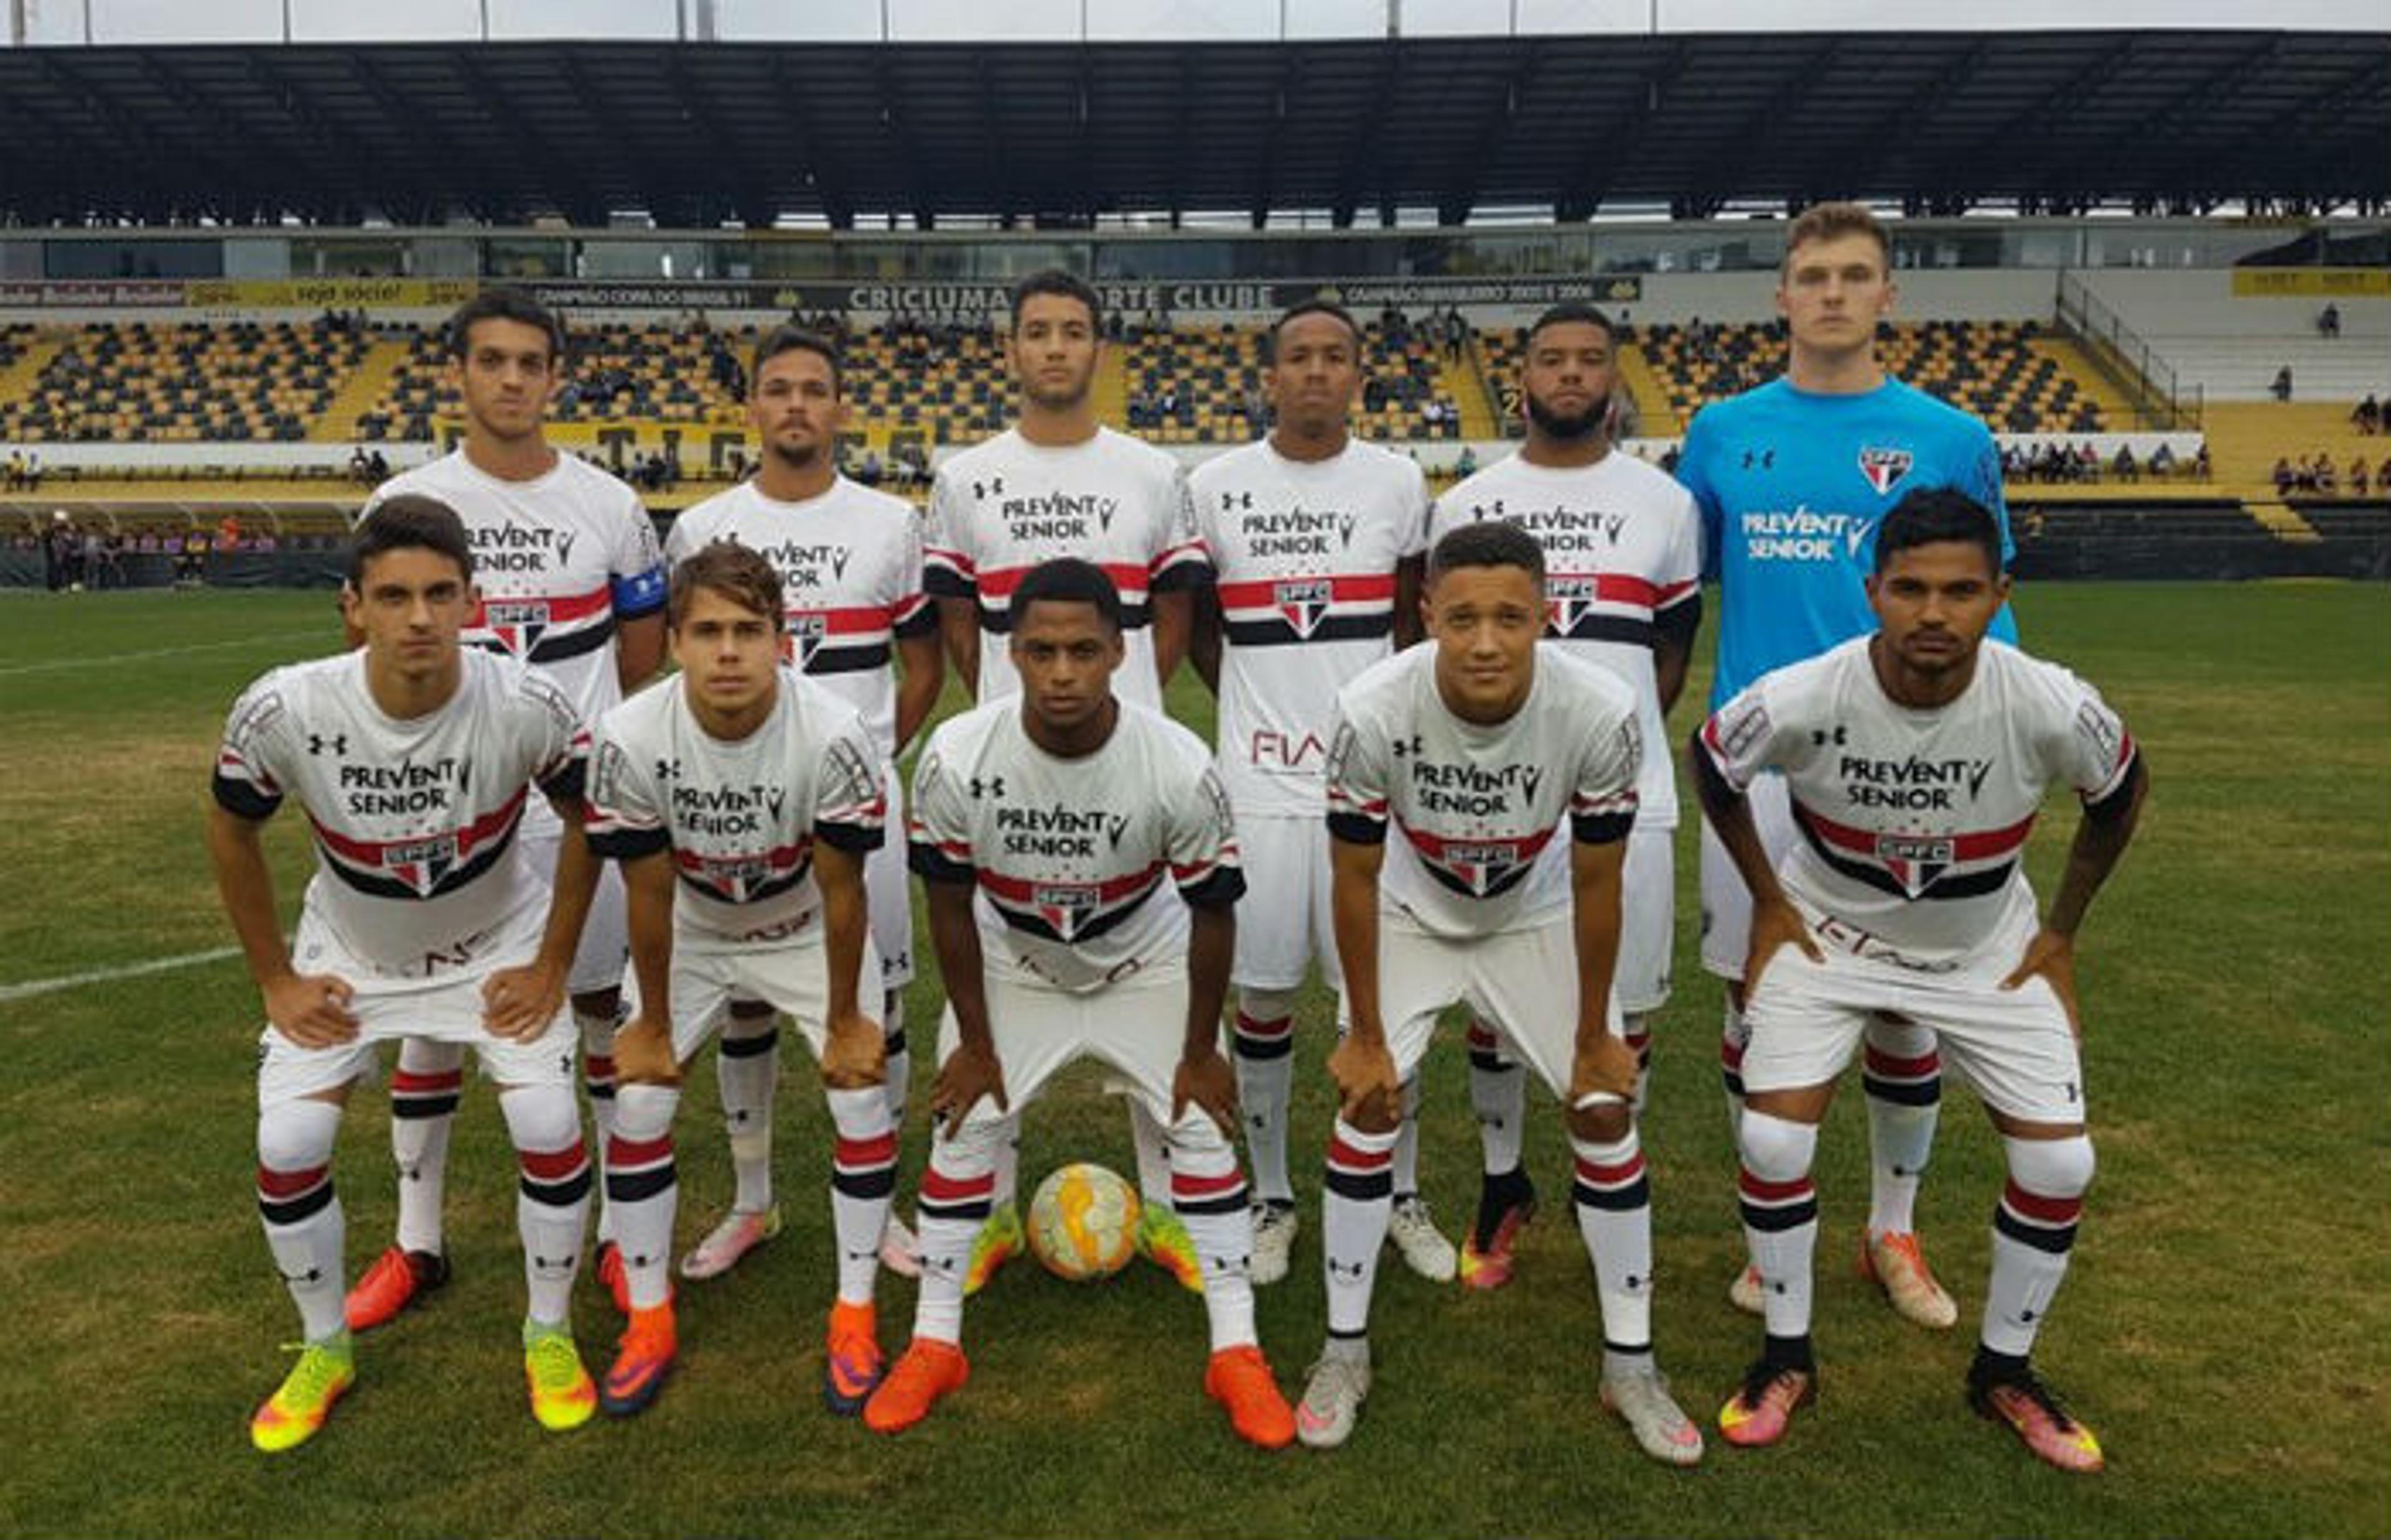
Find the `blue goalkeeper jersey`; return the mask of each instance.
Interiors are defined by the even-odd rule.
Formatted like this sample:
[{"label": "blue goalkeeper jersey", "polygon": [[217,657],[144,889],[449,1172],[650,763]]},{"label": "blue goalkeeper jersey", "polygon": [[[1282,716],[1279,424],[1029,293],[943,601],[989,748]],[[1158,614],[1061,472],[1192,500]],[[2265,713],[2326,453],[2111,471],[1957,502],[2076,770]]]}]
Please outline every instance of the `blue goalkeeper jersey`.
[{"label": "blue goalkeeper jersey", "polygon": [[[1807,659],[1877,626],[1864,590],[1880,520],[1906,494],[1921,487],[1953,487],[1992,508],[2001,526],[2004,565],[2013,557],[1997,444],[1982,421],[1890,377],[1874,391],[1855,395],[1805,393],[1781,379],[1700,411],[1687,434],[1677,474],[1700,508],[1705,571],[1721,583],[1721,624],[1711,700],[1714,710],[1771,670]],[[2005,606],[1991,628],[1994,637],[2015,643],[2015,619]]]}]

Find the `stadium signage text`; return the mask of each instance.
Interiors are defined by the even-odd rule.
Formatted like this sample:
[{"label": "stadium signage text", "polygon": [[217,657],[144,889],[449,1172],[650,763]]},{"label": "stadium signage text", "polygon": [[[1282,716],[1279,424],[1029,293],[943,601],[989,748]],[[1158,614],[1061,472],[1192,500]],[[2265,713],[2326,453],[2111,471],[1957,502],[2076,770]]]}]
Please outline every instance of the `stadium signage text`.
[{"label": "stadium signage text", "polygon": [[[1368,308],[1461,304],[1539,306],[1570,300],[1628,302],[1642,298],[1639,276],[1505,278],[1427,278],[1302,282],[1096,283],[1095,288],[1106,310],[1122,314],[1269,313],[1316,297]],[[525,285],[546,304],[563,309],[709,309],[895,313],[973,320],[1005,314],[1012,295],[1009,283],[967,281],[919,283],[618,282],[535,281]]]}]

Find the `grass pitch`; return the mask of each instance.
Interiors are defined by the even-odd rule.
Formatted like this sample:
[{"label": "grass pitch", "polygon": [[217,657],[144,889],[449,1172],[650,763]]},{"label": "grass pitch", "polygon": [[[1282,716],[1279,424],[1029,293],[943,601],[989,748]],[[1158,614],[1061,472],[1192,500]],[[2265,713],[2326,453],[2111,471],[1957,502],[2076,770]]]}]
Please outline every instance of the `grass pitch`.
[{"label": "grass pitch", "polygon": [[[1383,1268],[1374,1328],[1379,1383],[1353,1444],[1333,1456],[1262,1456],[1237,1444],[1200,1392],[1202,1310],[1151,1268],[1076,1289],[1019,1264],[971,1304],[972,1384],[919,1430],[885,1441],[819,1409],[820,1337],[829,1293],[826,1119],[799,1055],[787,1060],[779,1121],[788,1233],[726,1279],[682,1290],[683,1364],[648,1415],[557,1438],[525,1416],[514,1335],[521,1297],[511,1162],[487,1088],[469,1088],[450,1171],[450,1289],[360,1346],[361,1383],[315,1444],[270,1461],[248,1449],[242,1419],[278,1376],[294,1322],[260,1238],[251,1195],[256,998],[235,957],[28,995],[19,985],[228,945],[198,837],[213,738],[236,690],[266,665],[336,645],[329,595],[239,593],[0,597],[0,1286],[15,1332],[1,1391],[0,1534],[1626,1535],[2379,1535],[2391,1531],[2391,610],[2380,586],[2078,585],[2026,589],[2017,601],[2029,643],[2097,681],[2147,748],[2154,790],[2140,839],[2095,909],[2082,952],[2091,1117],[2101,1164],[2070,1277],[2038,1357],[2110,1451],[2108,1474],[2074,1480],[2043,1469],[1960,1403],[1998,1180],[1998,1145],[1963,1091],[1951,1094],[1920,1224],[1964,1318],[1945,1337],[1900,1325],[1848,1271],[1865,1205],[1865,1133],[1855,1085],[1835,1109],[1821,1152],[1820,1402],[1775,1451],[1712,1450],[1690,1473],[1650,1465],[1594,1403],[1599,1349],[1590,1279],[1568,1211],[1565,1144],[1539,1093],[1528,1156],[1546,1201],[1511,1289],[1480,1298]],[[1661,1019],[1648,1144],[1656,1198],[1659,1351],[1689,1410],[1707,1420],[1757,1341],[1723,1296],[1741,1250],[1714,1060],[1718,991],[1694,963],[1691,829],[1681,830],[1679,989]],[[1468,1214],[1477,1160],[1458,1044],[1447,1038],[1428,1065],[1423,1184],[1452,1228]],[[1081,1073],[1030,1110],[1023,1182],[1072,1157],[1129,1167],[1122,1113]],[[382,1097],[360,1094],[337,1157],[353,1271],[386,1241],[392,1213]],[[1264,1341],[1292,1394],[1322,1330],[1316,1204],[1308,1202],[1295,1275],[1260,1296]],[[684,1243],[726,1203],[730,1184],[708,1067],[692,1075],[680,1129]],[[1328,1113],[1326,997],[1315,990],[1301,1020],[1294,1153],[1299,1190],[1312,1194]],[[607,1361],[616,1323],[590,1287],[576,1319],[593,1370]],[[292,909],[307,857],[293,816],[268,840]],[[2055,802],[2032,854],[2046,894],[2074,817]],[[912,1289],[883,1284],[883,1341],[902,1344]],[[928,1046],[937,987],[924,977],[910,1002],[916,1043]],[[925,1062],[907,1137],[907,1185],[922,1163]],[[1183,678],[1174,704],[1207,726],[1210,701]]]}]

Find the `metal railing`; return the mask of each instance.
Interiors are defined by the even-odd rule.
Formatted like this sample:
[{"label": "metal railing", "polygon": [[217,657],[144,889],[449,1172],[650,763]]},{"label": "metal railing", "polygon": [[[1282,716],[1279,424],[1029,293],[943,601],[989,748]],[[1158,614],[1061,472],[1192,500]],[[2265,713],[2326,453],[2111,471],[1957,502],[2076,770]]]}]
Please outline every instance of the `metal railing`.
[{"label": "metal railing", "polygon": [[[2073,273],[2060,275],[2056,317],[2061,325],[2085,345],[2096,365],[2107,365],[2124,377],[2117,381],[2141,401],[2133,413],[2132,428],[2168,430],[2198,428],[2204,411],[2204,387],[2195,383],[2187,390],[2180,385],[2177,371]],[[2129,426],[2111,423],[2112,431]]]}]

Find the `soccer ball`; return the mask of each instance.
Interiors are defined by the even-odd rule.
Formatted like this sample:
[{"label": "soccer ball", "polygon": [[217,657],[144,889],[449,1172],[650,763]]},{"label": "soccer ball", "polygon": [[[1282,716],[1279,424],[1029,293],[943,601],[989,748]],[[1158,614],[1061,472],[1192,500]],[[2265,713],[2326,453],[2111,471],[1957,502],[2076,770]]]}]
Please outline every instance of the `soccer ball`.
[{"label": "soccer ball", "polygon": [[1133,1253],[1140,1210],[1139,1195],[1121,1176],[1101,1165],[1078,1161],[1052,1171],[1035,1190],[1027,1218],[1029,1249],[1052,1274],[1069,1281],[1090,1281],[1113,1275],[1126,1265]]}]

